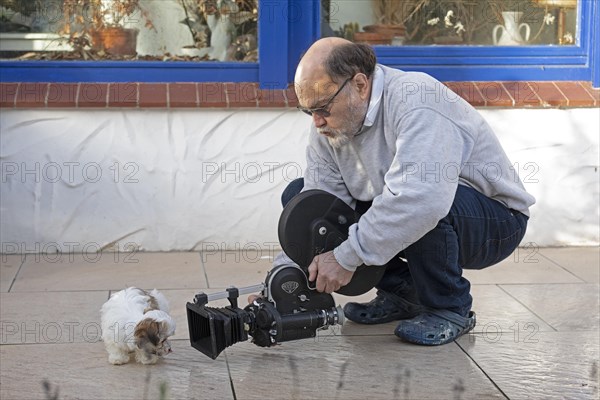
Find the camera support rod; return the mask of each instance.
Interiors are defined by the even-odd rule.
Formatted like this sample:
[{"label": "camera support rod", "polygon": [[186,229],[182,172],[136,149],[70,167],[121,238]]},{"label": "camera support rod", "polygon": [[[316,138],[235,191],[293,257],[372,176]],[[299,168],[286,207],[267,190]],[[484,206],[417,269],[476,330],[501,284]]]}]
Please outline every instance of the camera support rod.
[{"label": "camera support rod", "polygon": [[241,288],[236,288],[234,285],[226,289],[226,291],[207,294],[203,292],[196,294],[194,298],[194,304],[199,306],[203,306],[211,301],[223,299],[228,299],[231,306],[235,308],[239,306],[237,300],[240,295],[247,294],[262,292],[266,285],[263,283],[255,285]]},{"label": "camera support rod", "polygon": [[[239,288],[232,286],[225,291],[221,292],[207,294],[207,301],[213,301],[223,299],[227,299],[232,297],[231,294],[232,289],[236,289],[238,296],[240,295],[256,293],[262,292],[265,287],[265,283],[261,283],[256,285]],[[203,292],[199,294],[204,294]]]}]

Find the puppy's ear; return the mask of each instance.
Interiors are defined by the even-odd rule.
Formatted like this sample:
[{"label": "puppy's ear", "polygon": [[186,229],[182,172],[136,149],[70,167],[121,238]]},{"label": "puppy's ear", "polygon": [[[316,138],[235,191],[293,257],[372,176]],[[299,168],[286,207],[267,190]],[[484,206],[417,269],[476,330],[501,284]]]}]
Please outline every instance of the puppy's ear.
[{"label": "puppy's ear", "polygon": [[153,346],[157,346],[161,340],[159,335],[160,333],[160,323],[150,318],[146,318],[138,323],[135,328],[134,335],[135,343],[138,348],[143,349],[149,344]]}]

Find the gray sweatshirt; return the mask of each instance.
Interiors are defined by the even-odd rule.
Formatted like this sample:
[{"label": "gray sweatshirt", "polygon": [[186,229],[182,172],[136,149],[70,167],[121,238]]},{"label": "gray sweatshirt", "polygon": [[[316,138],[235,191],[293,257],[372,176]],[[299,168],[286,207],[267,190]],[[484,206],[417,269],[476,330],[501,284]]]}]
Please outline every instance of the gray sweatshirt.
[{"label": "gray sweatshirt", "polygon": [[536,200],[526,191],[511,163],[489,125],[473,107],[438,81],[423,73],[406,72],[378,65],[374,75],[370,104],[363,128],[348,144],[337,149],[330,146],[326,137],[319,134],[313,124],[310,132],[304,190],[321,189],[334,194],[354,208],[356,201],[373,201],[371,208],[349,230],[349,238],[334,250],[334,255],[339,264],[350,271],[361,265],[384,265],[398,253],[433,229],[449,211],[459,184],[468,186],[514,210],[529,215],[529,208]]}]

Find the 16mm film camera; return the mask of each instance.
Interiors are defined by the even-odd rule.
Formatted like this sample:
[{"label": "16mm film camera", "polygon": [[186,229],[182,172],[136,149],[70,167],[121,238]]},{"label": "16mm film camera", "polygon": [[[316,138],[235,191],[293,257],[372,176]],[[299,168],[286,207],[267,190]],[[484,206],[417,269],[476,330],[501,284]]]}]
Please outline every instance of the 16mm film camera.
[{"label": "16mm film camera", "polygon": [[[315,337],[317,330],[344,323],[343,309],[335,306],[333,295],[318,292],[308,280],[308,267],[316,255],[332,250],[346,239],[349,226],[358,220],[358,215],[340,199],[326,192],[318,190],[310,190],[301,193],[293,198],[284,209],[281,215],[278,228],[279,240],[283,250],[296,264],[277,266],[268,273],[264,283],[244,288],[231,287],[225,292],[213,294],[198,293],[192,302],[187,303],[188,326],[191,346],[214,360],[226,348],[236,343],[245,341],[252,336],[252,342],[259,346],[269,347],[282,342]],[[350,283],[336,292],[350,296],[362,294],[374,287],[383,275],[385,268],[360,266],[354,274]],[[238,307],[238,299],[241,294],[259,293],[260,297],[242,309]],[[210,301],[229,298],[230,306],[218,308],[208,307]]]}]

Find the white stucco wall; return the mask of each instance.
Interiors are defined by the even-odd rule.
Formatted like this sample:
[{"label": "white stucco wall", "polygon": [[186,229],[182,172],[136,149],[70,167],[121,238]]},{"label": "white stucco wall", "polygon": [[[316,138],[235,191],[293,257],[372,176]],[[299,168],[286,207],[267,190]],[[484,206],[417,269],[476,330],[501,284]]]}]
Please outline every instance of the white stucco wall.
[{"label": "white stucco wall", "polygon": [[[80,110],[2,110],[0,117],[0,159],[2,166],[0,232],[3,252],[96,250],[134,244],[143,250],[155,251],[230,248],[236,249],[271,248],[277,244],[276,224],[281,210],[279,197],[287,182],[301,175],[309,118],[295,111],[269,110],[161,110]],[[541,245],[597,245],[599,241],[599,153],[600,109],[547,110],[481,110],[494,128],[529,191],[537,198],[525,241]]]}]

